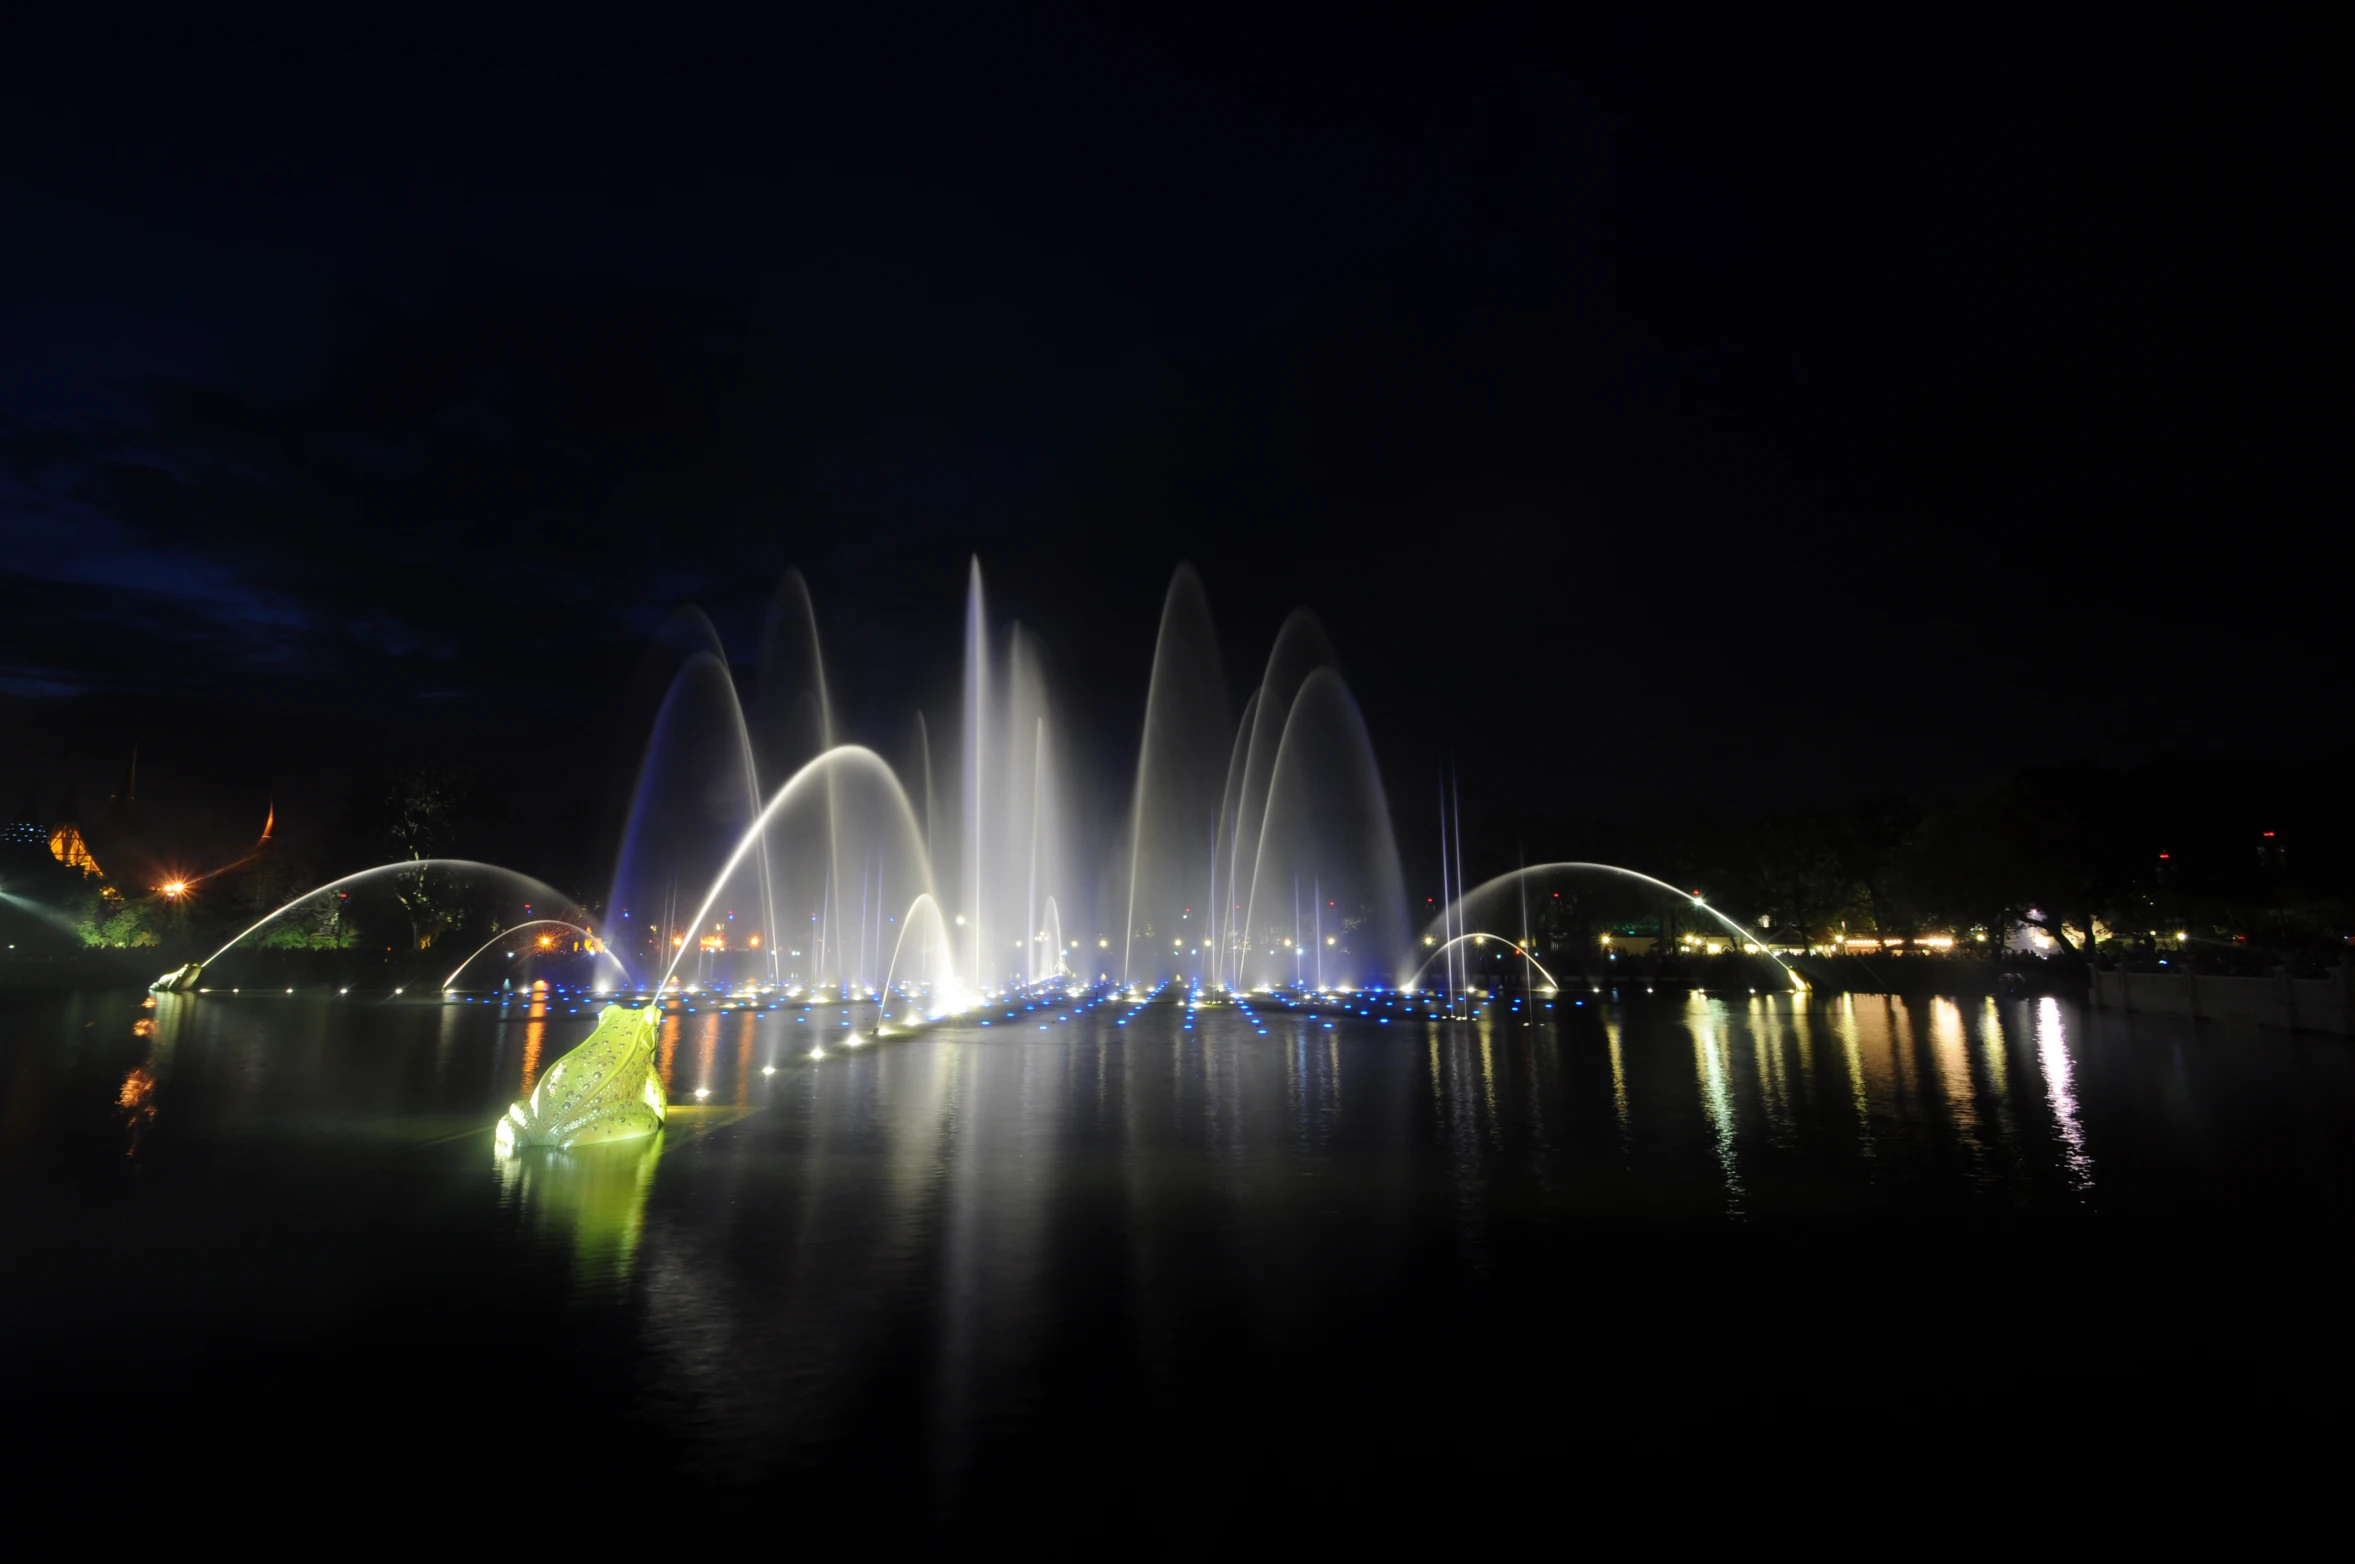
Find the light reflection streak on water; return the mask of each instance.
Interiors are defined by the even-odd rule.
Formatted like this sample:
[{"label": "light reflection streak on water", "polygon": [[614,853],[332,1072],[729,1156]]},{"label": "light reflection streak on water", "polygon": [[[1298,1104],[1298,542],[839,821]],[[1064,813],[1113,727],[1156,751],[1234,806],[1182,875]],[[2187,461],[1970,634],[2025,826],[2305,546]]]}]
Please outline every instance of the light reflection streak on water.
[{"label": "light reflection streak on water", "polygon": [[1553,1144],[1544,1104],[1560,1092],[1559,1053],[1551,1047],[1541,1048],[1532,1043],[1530,1031],[1524,1031],[1519,1042],[1519,1054],[1528,1127],[1540,1180],[1550,1191]]},{"label": "light reflection streak on water", "polygon": [[1960,1143],[1966,1148],[1977,1176],[1984,1177],[1986,1160],[1965,1031],[1959,1006],[1950,998],[1932,999],[1929,1029],[1932,1054],[1937,1067],[1948,1119]]},{"label": "light reflection streak on water", "polygon": [[1744,1190],[1735,1159],[1735,1110],[1728,1082],[1722,1040],[1706,1001],[1696,996],[1692,1004],[1697,1012],[1689,1023],[1695,1043],[1698,1082],[1703,1108],[1710,1123],[1726,1189],[1728,1216],[1742,1217]]},{"label": "light reflection streak on water", "polygon": [[1501,1147],[1501,1128],[1496,1100],[1492,1029],[1485,1017],[1479,1023],[1479,1058],[1485,1108],[1484,1128],[1491,1143]]},{"label": "light reflection streak on water", "polygon": [[536,999],[528,1009],[522,1065],[520,1096],[528,1097],[537,1079],[546,1023],[546,1006]]},{"label": "light reflection streak on water", "polygon": [[2006,1049],[1999,1008],[1993,996],[1985,998],[1980,1031],[1983,1059],[1992,1090],[2000,1106],[1998,1111],[2008,1113],[2008,1090]]},{"label": "light reflection streak on water", "polygon": [[1876,1159],[1877,1151],[1863,1069],[1860,1042],[1853,997],[1843,994],[1835,1005],[1830,1024],[1841,1045],[1849,1082],[1852,1107],[1857,1119],[1860,1157],[1869,1162]]},{"label": "light reflection streak on water", "polygon": [[446,1003],[441,1008],[440,1024],[433,1061],[433,1079],[437,1087],[447,1081],[450,1064],[458,1046],[460,1026],[465,1007]]},{"label": "light reflection streak on water", "polygon": [[1305,1033],[1295,1032],[1293,1047],[1285,1053],[1285,1099],[1294,1123],[1296,1144],[1305,1153],[1313,1143],[1307,1108],[1308,1045]]},{"label": "light reflection streak on water", "polygon": [[679,1011],[671,1011],[666,1014],[661,1026],[657,1069],[667,1095],[675,1096],[674,1061],[683,1026],[683,1017]]},{"label": "light reflection streak on water", "polygon": [[1770,1002],[1753,995],[1749,1002],[1746,1017],[1751,1038],[1753,1058],[1770,1132],[1770,1141],[1779,1147],[1796,1143],[1790,1107],[1790,1084],[1783,1052],[1780,1017]]},{"label": "light reflection streak on water", "polygon": [[1984,999],[1978,1026],[1978,1057],[1985,1076],[1987,1099],[1991,1105],[1993,1141],[2002,1150],[2005,1177],[2016,1186],[2022,1182],[2023,1168],[2019,1118],[2009,1096],[2006,1035],[1997,1001],[1991,995]]},{"label": "light reflection streak on water", "polygon": [[702,1018],[698,1030],[697,1068],[698,1072],[696,1084],[697,1089],[708,1089],[713,1078],[719,1040],[720,1018],[717,1013],[706,1013]]},{"label": "light reflection streak on water", "polygon": [[2086,1148],[2079,1107],[2073,1091],[2073,1067],[2067,1050],[2064,1024],[2058,999],[2047,997],[2039,1002],[2036,1032],[2039,1061],[2058,1132],[2065,1148],[2063,1160],[2071,1186],[2081,1193],[2092,1188],[2092,1162]]},{"label": "light reflection streak on water", "polygon": [[1439,1033],[1434,1030],[1430,1043],[1435,1138],[1440,1142],[1449,1171],[1452,1197],[1449,1203],[1459,1246],[1467,1264],[1484,1273],[1488,1262],[1483,1245],[1485,1181],[1482,1160],[1478,1099],[1470,1089],[1467,1039],[1451,1038],[1442,1061]]},{"label": "light reflection streak on water", "polygon": [[1909,1009],[1893,996],[1884,996],[1880,1008],[1889,1063],[1889,1088],[1895,1117],[1899,1123],[1913,1126],[1917,1136],[1925,1134],[1929,1127],[1926,1116],[1919,1112],[1920,1083],[1918,1077],[1919,1062],[1915,1054],[1916,1041]]},{"label": "light reflection streak on water", "polygon": [[1624,1156],[1630,1149],[1631,1126],[1622,1047],[1621,1025],[1616,1017],[1606,1018],[1604,1026],[1612,1078],[1614,1103]]}]

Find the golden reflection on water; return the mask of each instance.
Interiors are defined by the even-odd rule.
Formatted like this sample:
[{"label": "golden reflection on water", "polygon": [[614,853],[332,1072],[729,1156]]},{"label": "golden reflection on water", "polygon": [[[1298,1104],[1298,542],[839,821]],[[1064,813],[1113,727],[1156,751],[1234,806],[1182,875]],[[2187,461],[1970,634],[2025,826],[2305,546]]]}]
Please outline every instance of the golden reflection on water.
[{"label": "golden reflection on water", "polygon": [[1999,1007],[1993,995],[1983,1001],[1979,1030],[1982,1060],[1988,1075],[1991,1088],[1999,1104],[2008,1102],[2007,1056],[2006,1041]]},{"label": "golden reflection on water", "polygon": [[1607,1018],[1604,1026],[1612,1078],[1614,1103],[1624,1152],[1630,1131],[1629,1108],[1622,1047],[1622,1030],[1617,1018]]},{"label": "golden reflection on water", "polygon": [[[1918,1068],[1913,1056],[1913,1029],[1910,1016],[1893,996],[1844,996],[1834,1009],[1834,1023],[1848,1051],[1851,1076],[1851,1095],[1861,1123],[1869,1127],[1874,1122],[1876,1104],[1886,1105],[1882,1118],[1900,1130],[1921,1128],[1916,1112],[1919,1103]],[[1872,1155],[1873,1138],[1868,1127],[1865,1154]]]},{"label": "golden reflection on water", "polygon": [[739,1106],[749,1105],[750,1084],[754,1073],[753,1061],[755,1049],[756,1019],[754,1013],[747,1011],[740,1016],[736,1088],[733,1102]]},{"label": "golden reflection on water", "polygon": [[132,1026],[133,1035],[149,1043],[146,1059],[127,1073],[118,1091],[116,1106],[123,1112],[126,1137],[125,1157],[135,1159],[158,1114],[160,1090],[168,1076],[175,1045],[187,1025],[191,1007],[189,995],[149,995],[140,1008],[154,1011],[154,1015],[137,1017]]},{"label": "golden reflection on water", "polygon": [[1970,1148],[1976,1163],[1984,1149],[1980,1139],[1980,1124],[1968,1045],[1960,1007],[1950,998],[1936,998],[1930,1001],[1930,1041],[1948,1119],[1958,1137]]},{"label": "golden reflection on water", "polygon": [[659,1036],[657,1070],[667,1095],[675,1096],[674,1063],[683,1025],[683,1014],[676,1010],[671,1010],[665,1015]]},{"label": "golden reflection on water", "polygon": [[126,1157],[136,1157],[141,1141],[156,1115],[155,1093],[157,1082],[153,1070],[144,1063],[128,1072],[118,1094],[118,1106],[125,1110],[128,1141],[125,1152]]},{"label": "golden reflection on water", "polygon": [[528,1097],[536,1081],[544,1039],[546,1024],[546,1007],[544,1002],[536,997],[528,1008],[519,1096]]},{"label": "golden reflection on water", "polygon": [[1895,996],[1884,996],[1875,1010],[1885,1030],[1885,1052],[1888,1063],[1888,1088],[1898,1121],[1917,1124],[1921,1121],[1912,1110],[1918,1106],[1921,1092],[1919,1059],[1916,1050],[1915,1026],[1910,1012]]},{"label": "golden reflection on water", "polygon": [[1868,1162],[1876,1157],[1876,1144],[1872,1123],[1872,1112],[1866,1081],[1854,996],[1842,994],[1833,1004],[1830,1014],[1830,1027],[1840,1043],[1850,1090],[1851,1105],[1857,1119],[1860,1156]]},{"label": "golden reflection on water", "polygon": [[1479,1023],[1479,1049],[1480,1069],[1486,1113],[1486,1124],[1492,1137],[1496,1134],[1498,1114],[1496,1097],[1492,1031],[1484,1015]]}]

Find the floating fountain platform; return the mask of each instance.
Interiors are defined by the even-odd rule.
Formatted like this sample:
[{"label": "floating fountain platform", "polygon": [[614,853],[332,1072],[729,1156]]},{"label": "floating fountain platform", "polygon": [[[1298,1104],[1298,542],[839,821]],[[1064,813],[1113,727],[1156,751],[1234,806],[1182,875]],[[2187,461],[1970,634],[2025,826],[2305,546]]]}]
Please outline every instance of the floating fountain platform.
[{"label": "floating fountain platform", "polygon": [[188,992],[195,988],[203,973],[203,963],[191,962],[173,970],[154,981],[149,988],[150,993],[169,993]]},{"label": "floating fountain platform", "polygon": [[497,1146],[502,1155],[530,1145],[563,1148],[644,1137],[663,1129],[668,1100],[655,1065],[656,1039],[662,1012],[654,1006],[638,1009],[617,1004],[606,1007],[590,1037],[550,1066],[527,1099],[513,1104],[497,1127]]}]

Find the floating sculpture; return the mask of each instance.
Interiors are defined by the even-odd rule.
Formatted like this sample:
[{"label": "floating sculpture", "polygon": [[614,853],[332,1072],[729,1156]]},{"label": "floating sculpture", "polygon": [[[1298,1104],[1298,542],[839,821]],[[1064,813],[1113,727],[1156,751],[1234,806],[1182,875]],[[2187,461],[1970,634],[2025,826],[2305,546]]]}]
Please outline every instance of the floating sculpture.
[{"label": "floating sculpture", "polygon": [[636,1009],[617,1004],[606,1007],[590,1037],[550,1066],[526,1100],[513,1104],[496,1129],[497,1147],[502,1154],[528,1146],[570,1147],[649,1136],[662,1129],[668,1102],[654,1061],[661,1011],[655,1007]]},{"label": "floating sculpture", "polygon": [[194,989],[201,977],[204,964],[192,961],[158,978],[150,987],[150,993],[167,993],[186,992]]}]

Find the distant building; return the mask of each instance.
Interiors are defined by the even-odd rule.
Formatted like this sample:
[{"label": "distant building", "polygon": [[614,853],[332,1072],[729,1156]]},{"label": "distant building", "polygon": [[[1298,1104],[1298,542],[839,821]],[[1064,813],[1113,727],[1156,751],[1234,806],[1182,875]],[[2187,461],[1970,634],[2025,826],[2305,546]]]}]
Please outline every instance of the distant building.
[{"label": "distant building", "polygon": [[77,869],[90,878],[104,878],[104,872],[90,851],[78,824],[74,791],[70,782],[59,808],[58,820],[51,827],[48,836],[49,851],[58,861]]}]

